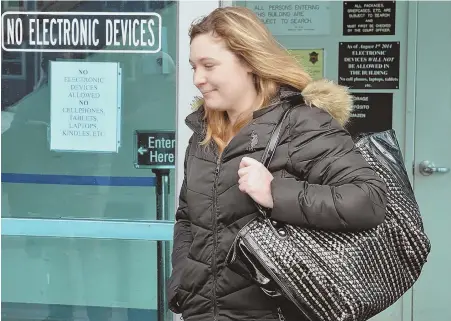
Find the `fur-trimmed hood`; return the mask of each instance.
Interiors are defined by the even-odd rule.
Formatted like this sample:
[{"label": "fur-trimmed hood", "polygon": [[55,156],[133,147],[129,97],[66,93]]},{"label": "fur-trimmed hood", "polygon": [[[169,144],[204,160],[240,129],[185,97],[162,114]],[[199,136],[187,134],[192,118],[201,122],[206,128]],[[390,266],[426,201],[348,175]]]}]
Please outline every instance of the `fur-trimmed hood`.
[{"label": "fur-trimmed hood", "polygon": [[[349,93],[348,88],[337,84],[327,79],[313,80],[300,92],[292,87],[282,86],[278,96],[274,98],[270,105],[278,104],[281,100],[298,96],[302,96],[306,104],[310,106],[315,106],[328,112],[333,118],[337,120],[340,125],[345,126],[349,119],[353,108],[353,96]],[[191,104],[195,112],[189,116],[186,120],[192,123],[194,117],[199,120],[202,118],[198,118],[194,115],[202,111],[203,103],[203,99],[199,97],[196,97]]]},{"label": "fur-trimmed hood", "polygon": [[334,118],[343,126],[348,122],[353,108],[353,97],[349,92],[347,87],[341,86],[336,84],[331,81],[325,79],[313,81],[305,87],[301,94],[304,98],[306,104],[320,108],[330,113],[333,118]]}]

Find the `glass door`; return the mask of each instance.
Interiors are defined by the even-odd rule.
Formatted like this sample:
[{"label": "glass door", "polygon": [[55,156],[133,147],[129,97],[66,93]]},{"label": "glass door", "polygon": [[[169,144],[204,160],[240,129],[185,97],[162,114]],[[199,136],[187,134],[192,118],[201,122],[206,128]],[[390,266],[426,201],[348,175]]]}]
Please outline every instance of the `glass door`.
[{"label": "glass door", "polygon": [[[188,112],[193,90],[188,72],[188,21],[218,5],[198,2],[180,3],[172,1],[2,1],[2,11],[36,11],[78,13],[84,12],[118,14],[126,18],[155,11],[161,18],[161,50],[155,53],[85,52],[67,50],[63,52],[39,51],[2,51],[1,139],[2,169],[2,273],[1,278],[2,320],[88,320],[92,321],[121,320],[172,320],[173,316],[167,309],[165,287],[170,268],[170,253],[174,217],[180,180],[176,171],[183,167],[179,160],[186,147],[187,128],[178,128]],[[186,63],[182,63],[181,76],[177,78],[177,60],[180,31]],[[189,81],[182,95],[177,90],[177,83]],[[177,103],[183,103],[183,110],[177,110]]]}]

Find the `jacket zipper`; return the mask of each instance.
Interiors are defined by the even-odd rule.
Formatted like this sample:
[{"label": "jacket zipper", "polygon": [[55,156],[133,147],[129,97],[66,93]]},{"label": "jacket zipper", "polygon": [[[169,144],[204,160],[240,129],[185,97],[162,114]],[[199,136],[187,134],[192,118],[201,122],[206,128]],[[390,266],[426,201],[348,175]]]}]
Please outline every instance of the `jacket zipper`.
[{"label": "jacket zipper", "polygon": [[216,262],[217,240],[217,185],[220,169],[221,161],[221,157],[218,157],[216,164],[215,172],[214,187],[213,212],[213,227],[214,245],[214,249],[212,259],[212,269],[214,281],[213,284],[213,293],[214,315],[214,321],[218,320],[217,319],[217,306],[216,293],[217,271]]},{"label": "jacket zipper", "polygon": [[[212,221],[213,219],[213,238],[214,246],[212,258],[212,262],[213,284],[213,290],[212,288],[213,295],[214,321],[217,321],[217,315],[218,313],[216,295],[217,271],[216,262],[217,240],[217,232],[216,228],[217,220],[217,186],[220,169],[222,158],[217,152],[216,146],[216,155],[217,157],[215,171],[214,183],[213,202]],[[200,133],[191,122],[187,122],[188,127],[200,135]]]}]

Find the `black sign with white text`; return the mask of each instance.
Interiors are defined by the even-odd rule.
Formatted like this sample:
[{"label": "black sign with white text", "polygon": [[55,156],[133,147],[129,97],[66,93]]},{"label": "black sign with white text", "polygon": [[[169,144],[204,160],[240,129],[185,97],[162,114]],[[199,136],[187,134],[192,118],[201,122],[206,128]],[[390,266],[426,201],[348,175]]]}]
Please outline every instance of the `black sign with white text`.
[{"label": "black sign with white text", "polygon": [[400,49],[400,42],[339,42],[339,67],[338,80],[339,84],[355,89],[399,89]]},{"label": "black sign with white text", "polygon": [[346,128],[354,138],[355,137],[363,133],[379,132],[392,129],[393,105],[393,93],[353,93],[354,99],[354,108],[349,122],[346,127]]},{"label": "black sign with white text", "polygon": [[343,35],[355,35],[359,36],[376,35],[395,35],[396,7],[396,1],[345,1],[343,4]]},{"label": "black sign with white text", "polygon": [[175,135],[175,131],[136,131],[136,136],[135,149],[136,154],[135,167],[139,168],[143,167],[147,168],[164,169],[170,169],[175,167],[175,156],[176,152]]}]

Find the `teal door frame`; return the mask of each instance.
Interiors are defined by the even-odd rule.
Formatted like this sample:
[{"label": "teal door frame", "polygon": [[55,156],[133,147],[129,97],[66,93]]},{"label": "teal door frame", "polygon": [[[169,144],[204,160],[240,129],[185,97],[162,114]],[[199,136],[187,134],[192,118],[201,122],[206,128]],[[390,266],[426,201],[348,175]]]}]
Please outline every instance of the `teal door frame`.
[{"label": "teal door frame", "polygon": [[78,219],[37,219],[29,218],[25,219],[19,218],[1,218],[2,231],[1,236],[22,236],[45,237],[61,237],[80,238],[103,239],[139,240],[152,241],[172,241],[174,221],[150,220],[145,222],[125,221],[86,220]]},{"label": "teal door frame", "polygon": [[[415,144],[415,122],[416,100],[416,81],[417,59],[418,27],[418,1],[408,1],[407,38],[407,46],[406,50],[407,54],[406,63],[407,65],[405,77],[406,75],[405,118],[404,139],[403,154],[408,176],[413,186],[414,182]],[[414,289],[412,288],[403,296],[401,304],[402,317],[402,321],[413,321],[413,295]]]},{"label": "teal door frame", "polygon": [[[406,82],[405,113],[404,144],[403,149],[405,161],[405,164],[410,181],[414,184],[415,140],[415,123],[416,101],[416,83],[417,61],[418,26],[418,1],[408,1],[408,14],[407,53],[407,61]],[[403,318],[403,321],[407,321],[408,320]]]}]

